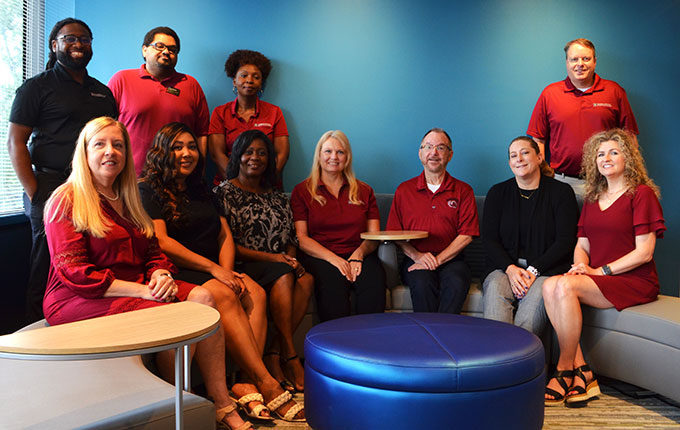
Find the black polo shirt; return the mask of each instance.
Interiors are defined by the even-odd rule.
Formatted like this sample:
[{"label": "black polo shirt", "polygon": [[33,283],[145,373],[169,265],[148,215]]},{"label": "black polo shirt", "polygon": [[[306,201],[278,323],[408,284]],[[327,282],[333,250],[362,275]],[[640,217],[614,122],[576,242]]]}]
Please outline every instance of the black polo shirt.
[{"label": "black polo shirt", "polygon": [[70,167],[76,140],[83,126],[91,119],[101,116],[118,117],[118,109],[114,98],[108,87],[86,74],[83,85],[72,78],[62,65],[57,62],[53,68],[45,71],[25,81],[17,90],[9,118],[10,122],[31,127],[33,131],[29,146],[32,163],[37,167],[63,171]]}]

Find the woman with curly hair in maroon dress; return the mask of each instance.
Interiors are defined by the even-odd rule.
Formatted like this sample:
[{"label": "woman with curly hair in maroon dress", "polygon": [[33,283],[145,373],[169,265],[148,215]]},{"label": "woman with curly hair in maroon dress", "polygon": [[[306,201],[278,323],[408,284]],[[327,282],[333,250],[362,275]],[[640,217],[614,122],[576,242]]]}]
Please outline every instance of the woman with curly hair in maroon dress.
[{"label": "woman with curly hair in maroon dress", "polygon": [[585,145],[582,168],[586,183],[585,201],[578,226],[578,240],[574,252],[574,264],[566,274],[548,278],[542,287],[546,311],[558,337],[560,354],[556,372],[551,378],[546,388],[545,405],[552,406],[565,402],[571,404],[584,402],[600,394],[598,383],[586,362],[579,344],[582,325],[581,303],[598,308],[615,308],[619,311],[631,306],[654,301],[659,293],[659,283],[653,256],[656,240],[663,237],[665,229],[658,188],[648,176],[641,154],[633,136],[621,129],[612,129],[592,136]]}]

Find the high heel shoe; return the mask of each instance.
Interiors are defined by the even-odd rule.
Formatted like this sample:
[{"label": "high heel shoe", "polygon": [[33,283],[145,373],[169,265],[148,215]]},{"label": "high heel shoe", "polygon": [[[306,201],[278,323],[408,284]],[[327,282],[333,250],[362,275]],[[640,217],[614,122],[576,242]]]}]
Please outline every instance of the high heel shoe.
[{"label": "high heel shoe", "polygon": [[216,421],[217,429],[232,430],[254,430],[251,423],[249,421],[245,421],[240,425],[236,427],[231,427],[224,419],[228,415],[237,410],[237,405],[233,402],[231,404],[220,409],[216,410]]},{"label": "high heel shoe", "polygon": [[549,381],[553,379],[556,379],[560,386],[564,389],[564,393],[557,392],[557,391],[546,386],[545,393],[552,396],[553,399],[545,398],[544,403],[546,407],[553,406],[557,406],[564,403],[566,394],[568,393],[569,387],[564,378],[574,378],[574,370],[561,370],[563,371],[556,370],[551,377]]},{"label": "high heel shoe", "polygon": [[[573,370],[575,373],[573,382],[566,394],[565,402],[570,405],[585,402],[601,394],[598,382],[594,376],[594,372],[591,381],[587,381],[584,372],[592,372],[592,371],[587,363]],[[584,387],[574,385],[577,377],[583,381]]]}]

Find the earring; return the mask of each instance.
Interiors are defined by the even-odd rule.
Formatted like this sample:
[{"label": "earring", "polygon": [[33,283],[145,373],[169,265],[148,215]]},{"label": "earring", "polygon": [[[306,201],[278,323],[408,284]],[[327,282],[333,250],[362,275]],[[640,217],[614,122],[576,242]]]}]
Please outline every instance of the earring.
[{"label": "earring", "polygon": [[232,91],[234,95],[238,95],[238,93],[235,84],[232,89]]},{"label": "earring", "polygon": [[265,91],[261,88],[262,89],[258,90],[257,95],[258,98],[261,98],[264,92]]}]

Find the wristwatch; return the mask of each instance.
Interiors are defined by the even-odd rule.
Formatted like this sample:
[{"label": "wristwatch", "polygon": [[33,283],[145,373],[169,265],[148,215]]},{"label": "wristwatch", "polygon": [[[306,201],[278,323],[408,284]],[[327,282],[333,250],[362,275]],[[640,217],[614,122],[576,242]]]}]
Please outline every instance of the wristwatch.
[{"label": "wristwatch", "polygon": [[607,265],[603,265],[602,267],[602,271],[605,276],[609,276],[612,275],[612,272],[609,266]]}]

